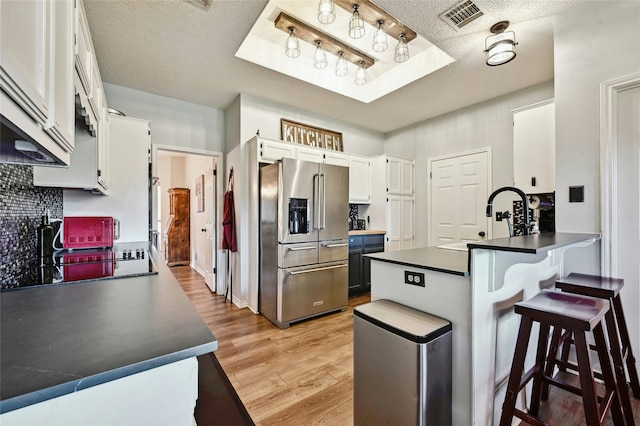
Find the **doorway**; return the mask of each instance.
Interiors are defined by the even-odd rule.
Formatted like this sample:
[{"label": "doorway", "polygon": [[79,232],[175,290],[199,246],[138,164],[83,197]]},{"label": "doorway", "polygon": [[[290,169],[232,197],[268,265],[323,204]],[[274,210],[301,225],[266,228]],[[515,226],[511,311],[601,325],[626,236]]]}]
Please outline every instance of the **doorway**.
[{"label": "doorway", "polygon": [[490,218],[485,217],[486,204],[491,186],[490,172],[491,148],[487,147],[480,150],[460,153],[439,157],[430,158],[427,165],[429,178],[428,187],[428,245],[432,246],[469,241],[476,241],[491,238]]},{"label": "doorway", "polygon": [[217,292],[221,285],[216,256],[220,232],[221,204],[221,184],[216,171],[222,167],[222,153],[210,151],[152,145],[152,212],[154,231],[158,237],[157,246],[160,253],[164,256],[166,242],[164,237],[170,222],[169,189],[182,188],[189,190],[189,266],[203,276],[207,285],[212,292]]},{"label": "doorway", "polygon": [[623,278],[626,284],[620,292],[630,334],[632,350],[636,357],[640,352],[640,314],[640,290],[638,286],[640,278],[640,85],[640,73],[601,84],[601,143],[602,243],[602,275]]}]

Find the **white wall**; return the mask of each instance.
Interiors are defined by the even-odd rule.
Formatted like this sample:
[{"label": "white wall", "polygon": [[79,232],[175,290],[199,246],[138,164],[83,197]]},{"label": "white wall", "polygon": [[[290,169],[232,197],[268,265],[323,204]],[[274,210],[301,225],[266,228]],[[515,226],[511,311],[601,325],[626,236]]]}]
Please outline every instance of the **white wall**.
[{"label": "white wall", "polygon": [[120,110],[128,116],[145,119],[151,121],[151,143],[176,147],[183,147],[224,152],[225,134],[224,111],[157,95],[111,84],[103,83],[108,106]]},{"label": "white wall", "polygon": [[[601,232],[600,147],[600,106],[600,83],[640,72],[640,1],[592,1],[583,3],[555,20],[556,33],[554,42],[556,87],[556,113],[557,213],[556,226],[560,232]],[[637,356],[640,351],[640,301],[638,297],[638,281],[622,276],[626,284],[620,293],[632,343],[632,350]],[[585,185],[585,203],[568,203],[568,187],[574,185]],[[635,209],[634,200],[618,199],[618,210]],[[636,258],[624,266],[637,271],[638,266]],[[620,230],[632,228],[622,222],[617,224]]]},{"label": "white wall", "polygon": [[[427,215],[427,188],[428,184],[427,165],[428,158],[472,150],[483,147],[492,147],[492,186],[491,191],[500,187],[513,185],[513,115],[511,110],[555,97],[553,82],[549,81],[479,104],[444,115],[388,134],[384,146],[385,152],[402,157],[415,159],[415,215],[416,247],[426,246],[428,242]],[[493,222],[493,238],[508,236],[508,230],[505,222]],[[496,209],[499,210],[499,202],[504,200],[496,200]],[[503,210],[510,209],[508,203]]]},{"label": "white wall", "polygon": [[88,191],[80,190],[63,190],[63,208],[65,216],[111,216],[120,221],[120,239],[115,242],[140,242],[149,240],[148,165],[149,135],[148,137],[149,121],[128,117],[110,116],[109,132],[110,136],[108,151],[109,177],[109,196],[95,195]]},{"label": "white wall", "polygon": [[[600,83],[640,71],[640,1],[589,1],[582,3],[555,19],[554,52],[554,62],[556,105],[556,162],[557,166],[556,227],[559,232],[600,232],[600,104]],[[568,186],[585,185],[585,203],[568,203]]]}]

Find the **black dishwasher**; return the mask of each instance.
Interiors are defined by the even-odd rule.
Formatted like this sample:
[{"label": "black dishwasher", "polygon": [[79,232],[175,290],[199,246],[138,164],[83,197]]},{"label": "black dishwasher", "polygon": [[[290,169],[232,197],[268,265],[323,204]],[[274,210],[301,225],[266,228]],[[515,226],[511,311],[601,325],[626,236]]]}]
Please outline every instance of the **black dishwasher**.
[{"label": "black dishwasher", "polygon": [[357,235],[349,236],[349,297],[351,297],[370,292],[371,283],[370,274],[370,260],[362,255],[366,254],[375,253],[384,251],[384,234],[369,234],[365,235]]}]

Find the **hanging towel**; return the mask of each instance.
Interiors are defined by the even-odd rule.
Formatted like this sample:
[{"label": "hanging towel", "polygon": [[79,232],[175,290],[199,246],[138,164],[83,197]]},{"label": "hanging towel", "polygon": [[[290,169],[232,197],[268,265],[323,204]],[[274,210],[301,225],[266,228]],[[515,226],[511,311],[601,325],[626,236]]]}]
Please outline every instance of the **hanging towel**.
[{"label": "hanging towel", "polygon": [[222,223],[223,227],[223,235],[222,248],[231,250],[231,252],[236,252],[237,250],[236,230],[235,223],[235,213],[233,189],[233,167],[230,172],[228,186],[224,198],[223,221]]}]

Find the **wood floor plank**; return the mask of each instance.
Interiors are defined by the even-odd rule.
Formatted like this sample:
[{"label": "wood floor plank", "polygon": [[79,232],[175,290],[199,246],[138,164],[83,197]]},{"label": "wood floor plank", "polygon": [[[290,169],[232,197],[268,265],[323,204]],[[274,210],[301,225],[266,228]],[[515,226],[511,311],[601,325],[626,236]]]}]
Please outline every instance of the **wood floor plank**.
[{"label": "wood floor plank", "polygon": [[[263,316],[224,302],[224,297],[211,292],[200,275],[188,266],[175,266],[171,270],[204,320],[219,340],[219,347],[216,356],[254,422],[258,425],[314,425],[349,426],[353,424],[353,307],[371,301],[368,295],[352,298],[346,311],[331,314],[296,324],[282,331]],[[571,394],[552,387],[549,401],[542,404],[539,415],[548,423],[580,426],[585,424],[581,401]],[[635,422],[640,426],[640,400],[632,399]],[[614,425],[609,414],[606,425]]]}]

